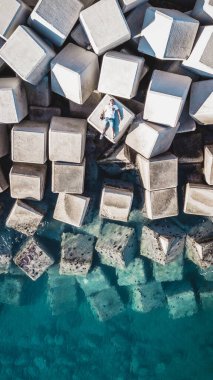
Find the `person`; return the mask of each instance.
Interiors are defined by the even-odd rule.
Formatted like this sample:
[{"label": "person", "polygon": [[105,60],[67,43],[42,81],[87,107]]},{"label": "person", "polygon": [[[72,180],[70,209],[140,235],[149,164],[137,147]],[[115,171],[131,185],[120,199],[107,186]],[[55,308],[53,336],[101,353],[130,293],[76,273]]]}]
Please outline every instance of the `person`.
[{"label": "person", "polygon": [[116,111],[118,114],[119,120],[121,123],[121,115],[120,111],[118,107],[115,103],[114,99],[110,99],[109,103],[106,105],[101,115],[101,119],[103,119],[105,123],[104,129],[100,136],[100,140],[102,140],[105,135],[105,134],[109,127],[111,127],[113,132],[113,138],[114,140],[116,136],[115,125],[115,119]]}]

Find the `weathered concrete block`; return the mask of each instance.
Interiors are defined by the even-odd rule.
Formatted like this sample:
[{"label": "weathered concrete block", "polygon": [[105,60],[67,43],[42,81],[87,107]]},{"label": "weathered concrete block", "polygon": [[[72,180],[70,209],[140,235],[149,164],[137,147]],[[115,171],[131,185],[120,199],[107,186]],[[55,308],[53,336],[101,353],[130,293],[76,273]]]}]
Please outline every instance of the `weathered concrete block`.
[{"label": "weathered concrete block", "polygon": [[81,276],[77,277],[77,280],[86,297],[90,296],[103,290],[106,289],[110,288],[110,283],[100,267],[98,265],[94,268],[84,277]]},{"label": "weathered concrete block", "polygon": [[172,127],[176,127],[183,109],[190,86],[192,81],[190,77],[185,76],[161,71],[159,70],[154,70],[148,89],[146,97],[144,112],[144,119],[156,123],[161,124]]},{"label": "weathered concrete block", "polygon": [[203,161],[203,137],[201,133],[190,133],[186,135],[184,134],[179,134],[175,137],[172,145],[173,151],[173,152],[178,158],[179,165],[180,164],[195,164],[202,163]]},{"label": "weathered concrete block", "polygon": [[16,73],[19,76],[24,80],[36,86],[50,70],[50,61],[54,58],[55,54],[54,50],[45,42],[35,32],[29,28],[25,26],[19,26],[12,35],[3,46],[0,51],[0,56]]},{"label": "weathered concrete block", "polygon": [[184,267],[183,254],[181,254],[176,257],[174,261],[170,262],[165,265],[160,264],[156,262],[153,262],[153,273],[156,281],[159,282],[168,282],[178,281],[183,279],[183,269]]},{"label": "weathered concrete block", "polygon": [[48,132],[49,126],[47,123],[43,123],[28,121],[24,121],[19,124],[13,127],[11,133],[11,157],[14,162],[19,162],[40,164],[44,164],[47,159],[47,148]]},{"label": "weathered concrete block", "polygon": [[178,134],[183,133],[187,133],[192,132],[196,130],[196,123],[194,119],[189,115],[189,101],[186,100],[185,104],[182,111],[179,121],[180,125],[177,132]]},{"label": "weathered concrete block", "polygon": [[88,8],[82,11],[80,15],[80,21],[88,37],[93,49],[96,54],[100,55],[106,52],[106,51],[114,48],[129,40],[131,38],[131,34],[125,19],[119,6],[117,0],[102,0],[104,1],[99,1]]},{"label": "weathered concrete block", "polygon": [[144,262],[142,258],[135,258],[126,268],[121,270],[119,269],[116,270],[117,278],[117,282],[119,286],[123,286],[138,285],[143,284],[147,282],[147,277],[145,269]]},{"label": "weathered concrete block", "polygon": [[128,12],[134,8],[137,7],[142,4],[147,2],[149,0],[119,0],[119,2],[123,12],[125,13]]},{"label": "weathered concrete block", "polygon": [[210,185],[213,185],[213,145],[207,145],[209,146],[205,146],[204,151],[204,173],[206,182]]},{"label": "weathered concrete block", "polygon": [[51,100],[51,93],[49,76],[47,74],[36,86],[32,85],[31,84],[26,82],[24,83],[25,87],[29,106],[33,106],[46,107],[50,106]]},{"label": "weathered concrete block", "polygon": [[179,214],[178,205],[178,198],[177,187],[173,188],[151,191],[145,190],[145,201],[147,216],[151,220],[165,218],[169,217],[176,216]]},{"label": "weathered concrete block", "polygon": [[89,297],[88,298],[91,308],[95,316],[101,321],[106,321],[119,314],[124,310],[124,306],[119,295],[114,287],[110,287],[112,288],[105,289]]},{"label": "weathered concrete block", "polygon": [[44,214],[37,210],[33,207],[24,202],[17,200],[14,205],[6,221],[6,226],[14,229],[25,235],[29,236],[33,235],[36,231],[44,216]]},{"label": "weathered concrete block", "polygon": [[212,253],[213,241],[213,236],[212,229],[213,225],[211,221],[207,220],[208,221],[198,224],[190,230],[187,236],[186,241],[186,257],[197,265],[201,268],[210,268],[213,264],[213,257]]},{"label": "weathered concrete block", "polygon": [[9,150],[9,145],[8,130],[7,125],[0,125],[0,158],[3,157],[8,154],[10,149]]},{"label": "weathered concrete block", "polygon": [[191,88],[190,101],[190,116],[194,118],[198,124],[205,124],[203,125],[213,124],[213,80],[204,80],[206,81],[201,81],[193,83]]},{"label": "weathered concrete block", "polygon": [[84,157],[85,146],[87,125],[86,120],[82,119],[67,118],[61,117],[53,117],[51,121],[49,132],[49,159],[52,161],[59,161],[77,163],[81,163]]},{"label": "weathered concrete block", "polygon": [[61,193],[82,194],[84,191],[85,169],[85,159],[81,164],[77,164],[62,162],[52,162],[52,192],[57,193]]},{"label": "weathered concrete block", "polygon": [[[83,104],[89,97],[93,91],[97,89],[99,74],[99,64],[97,55],[78,46],[71,43],[69,43],[55,58],[51,63],[51,85],[52,91],[62,96],[79,104]],[[73,86],[69,86],[71,82]]]},{"label": "weathered concrete block", "polygon": [[132,204],[133,198],[133,190],[130,186],[126,188],[122,188],[114,186],[104,186],[102,193],[100,207],[100,216],[104,218],[121,221],[127,221],[128,219]]},{"label": "weathered concrete block", "polygon": [[22,83],[19,78],[0,78],[0,123],[7,123],[9,124],[18,123],[27,116],[28,112],[26,93]]},{"label": "weathered concrete block", "polygon": [[[125,106],[121,102],[114,98],[108,95],[106,95],[101,101],[88,118],[88,123],[90,124],[101,133],[103,133],[105,128],[105,124],[106,120],[104,118],[103,121],[100,117],[102,113],[110,103],[110,100],[113,99],[114,101],[114,106],[117,106],[120,112],[121,120],[119,120],[118,116],[116,111],[114,116],[115,116],[113,124],[113,128],[109,126],[104,135],[107,139],[113,143],[117,143],[121,138],[126,131],[133,120],[135,115]],[[113,129],[114,131],[114,139],[113,136]]]},{"label": "weathered concrete block", "polygon": [[188,183],[186,187],[185,196],[184,211],[187,215],[188,214],[207,216],[213,216],[213,187],[203,184],[198,184]]},{"label": "weathered concrete block", "polygon": [[139,285],[130,287],[130,292],[131,306],[133,310],[141,312],[150,312],[151,310],[165,306],[165,295],[162,287],[160,283],[152,281],[152,282],[138,286]]},{"label": "weathered concrete block", "polygon": [[89,116],[94,110],[97,107],[103,96],[102,94],[97,91],[94,91],[90,96],[84,103],[83,105],[80,105],[72,101],[69,101],[69,107],[72,117],[82,118],[87,119]]},{"label": "weathered concrete block", "polygon": [[196,19],[202,24],[200,25],[208,25],[213,23],[213,4],[212,0],[196,0],[195,6],[194,7],[191,13],[191,16]]},{"label": "weathered concrete block", "polygon": [[135,234],[134,229],[129,227],[119,225],[112,223],[107,223],[103,228],[101,233],[98,239],[95,247],[100,256],[102,263],[111,266],[122,269],[126,267],[130,263],[133,258],[135,254],[136,247]]},{"label": "weathered concrete block", "polygon": [[83,224],[84,218],[85,217],[89,202],[90,199],[79,195],[74,195],[70,194],[60,193],[57,200],[56,206],[54,211],[53,218],[62,222],[65,223],[79,227]]},{"label": "weathered concrete block", "polygon": [[2,280],[1,278],[0,285],[0,303],[11,305],[20,305],[21,295],[23,282],[21,278],[15,277],[4,276]]},{"label": "weathered concrete block", "polygon": [[181,318],[194,315],[197,311],[198,311],[194,292],[191,286],[192,285],[188,283],[178,282],[174,282],[174,283],[169,285],[166,290],[166,295],[169,311],[169,313],[173,319]]},{"label": "weathered concrete block", "polygon": [[205,284],[200,287],[199,290],[199,294],[202,307],[204,310],[208,310],[212,309],[213,303],[213,286],[212,282],[205,282]]},{"label": "weathered concrete block", "polygon": [[29,25],[39,33],[56,45],[60,47],[62,46],[79,17],[81,9],[84,7],[81,2],[77,0],[63,0],[63,3],[59,0],[39,0],[30,16],[28,21]]},{"label": "weathered concrete block", "polygon": [[61,115],[61,108],[57,107],[46,107],[30,106],[29,109],[29,120],[34,121],[42,122],[46,122],[50,123],[52,118],[55,117],[60,117]]},{"label": "weathered concrete block", "polygon": [[145,62],[143,57],[138,57],[133,55],[114,51],[110,51],[105,54],[103,58],[98,87],[99,92],[129,99],[136,96],[144,67],[144,62]]},{"label": "weathered concrete block", "polygon": [[8,39],[19,25],[23,24],[27,24],[26,23],[31,11],[31,8],[26,5],[23,1],[19,0],[10,0],[9,4],[8,5],[8,0],[1,0],[0,7],[0,36],[5,39]]},{"label": "weathered concrete block", "polygon": [[81,24],[79,22],[73,29],[70,36],[71,36],[72,40],[79,46],[85,49],[90,50],[93,48],[91,46],[89,40]]},{"label": "weathered concrete block", "polygon": [[138,154],[136,160],[142,182],[143,187],[149,191],[165,189],[177,187],[178,183],[178,161],[177,157],[170,153],[165,153],[149,160]]},{"label": "weathered concrete block", "polygon": [[131,33],[131,40],[128,42],[135,48],[137,48],[140,40],[142,27],[146,11],[149,5],[146,1],[145,3],[142,4],[133,9],[127,16],[126,19],[128,25]]},{"label": "weathered concrete block", "polygon": [[11,266],[12,255],[9,253],[0,253],[0,274],[5,274],[9,272],[10,264]]},{"label": "weathered concrete block", "polygon": [[28,198],[36,200],[40,200],[43,198],[45,186],[46,176],[46,172],[47,168],[46,165],[26,164],[21,164],[15,163],[11,169],[10,174],[10,193],[12,198],[24,199]]},{"label": "weathered concrete block", "polygon": [[9,186],[7,180],[6,180],[3,172],[0,166],[0,193],[4,192]]},{"label": "weathered concrete block", "polygon": [[[168,9],[149,7],[146,12],[141,33],[141,38],[139,42],[138,50],[143,53],[147,54],[160,59],[182,60],[188,58],[191,52],[198,29],[199,25],[198,21],[179,11],[172,9]],[[158,33],[161,33],[161,40],[159,44]]]},{"label": "weathered concrete block", "polygon": [[91,267],[93,258],[94,246],[94,242],[95,238],[92,236],[80,234],[75,235],[70,233],[66,233],[62,235],[61,251],[60,270],[60,274],[71,275],[86,276]]}]

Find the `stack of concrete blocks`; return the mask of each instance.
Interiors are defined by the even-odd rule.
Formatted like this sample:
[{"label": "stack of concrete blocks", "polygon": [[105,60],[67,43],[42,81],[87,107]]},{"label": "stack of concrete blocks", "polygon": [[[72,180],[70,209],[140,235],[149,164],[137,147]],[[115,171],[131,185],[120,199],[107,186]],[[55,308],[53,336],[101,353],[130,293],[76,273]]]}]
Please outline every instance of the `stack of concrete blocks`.
[{"label": "stack of concrete blocks", "polygon": [[64,193],[59,193],[56,204],[53,216],[53,218],[61,222],[77,227],[81,227],[84,221],[85,216],[87,211],[90,199],[90,198],[79,195],[68,194]]},{"label": "stack of concrete blocks", "polygon": [[211,282],[205,282],[204,284],[200,286],[199,291],[199,296],[202,308],[202,309],[207,310],[211,310],[213,305],[213,283]]},{"label": "stack of concrete blocks", "polygon": [[103,290],[110,288],[110,283],[108,279],[101,268],[102,267],[96,266],[85,276],[78,276],[76,279],[84,293],[86,297],[88,297]]},{"label": "stack of concrete blocks", "polygon": [[0,78],[0,123],[9,124],[13,124],[18,123],[26,117],[28,113],[28,107],[26,93],[22,83],[20,79],[15,77],[13,78]]},{"label": "stack of concrete blocks", "polygon": [[117,282],[119,286],[125,286],[138,285],[145,284],[147,281],[147,276],[146,272],[145,265],[143,258],[139,258],[137,257],[131,262],[129,264],[125,269],[117,269],[116,272],[117,278]]},{"label": "stack of concrete blocks", "polygon": [[181,281],[182,282],[176,282],[169,284],[165,291],[168,305],[169,313],[173,319],[183,318],[184,317],[188,317],[194,315],[198,310],[197,306],[194,292],[192,287],[190,283],[186,283]]},{"label": "stack of concrete blocks", "polygon": [[202,24],[200,25],[209,25],[213,24],[213,4],[212,0],[196,0],[195,6],[194,7],[191,13],[191,16],[196,19]]},{"label": "stack of concrete blocks", "polygon": [[0,303],[16,306],[20,305],[21,301],[22,290],[23,284],[22,278],[14,276],[4,276],[0,281]]},{"label": "stack of concrete blocks", "polygon": [[179,254],[174,260],[170,262],[165,265],[160,264],[156,262],[153,262],[153,273],[154,277],[157,282],[166,282],[181,281],[183,278],[183,273],[184,263],[183,254]]},{"label": "stack of concrete blocks", "polygon": [[[74,44],[70,43],[51,61],[51,85],[52,91],[78,104],[83,104],[89,97],[93,91],[97,89],[99,74],[99,66],[97,54],[86,50]],[[73,86],[69,86],[71,82]]]},{"label": "stack of concrete blocks", "polygon": [[[159,8],[149,7],[146,12],[141,33],[141,37],[139,42],[138,49],[141,52],[160,59],[182,60],[186,59],[190,55],[199,25],[198,21],[183,13],[173,9],[174,10]],[[162,35],[161,42],[160,44],[158,36],[160,32]]]},{"label": "stack of concrete blocks", "polygon": [[49,107],[51,102],[51,95],[50,80],[48,75],[46,75],[38,84],[37,86],[31,85],[32,84],[26,82],[24,83],[26,91],[28,103],[29,106],[45,107]]},{"label": "stack of concrete blocks", "polygon": [[6,40],[9,38],[19,25],[27,24],[27,20],[31,12],[31,8],[24,3],[23,1],[19,0],[11,0],[8,4],[8,0],[1,0],[0,7],[0,36]]},{"label": "stack of concrete blocks", "polygon": [[130,45],[137,50],[141,34],[142,27],[146,11],[149,5],[150,4],[146,2],[142,4],[133,9],[127,16],[126,19],[128,25],[131,33],[131,39],[129,42]]},{"label": "stack of concrete blocks", "polygon": [[186,257],[197,265],[201,268],[208,268],[212,267],[213,263],[213,257],[212,250],[213,244],[212,221],[208,220],[199,224],[191,229],[188,234],[186,240]]},{"label": "stack of concrete blocks", "polygon": [[161,284],[157,282],[153,281],[151,281],[146,284],[133,286],[129,287],[130,299],[132,310],[145,313],[149,312],[154,309],[164,307],[165,305],[165,295]]},{"label": "stack of concrete blocks", "polygon": [[204,171],[205,181],[206,181],[208,185],[213,185],[213,145],[208,145],[204,147]]},{"label": "stack of concrete blocks", "polygon": [[100,217],[114,220],[127,222],[131,209],[133,198],[133,189],[131,184],[125,183],[126,187],[112,186],[105,185],[102,191],[101,201],[100,206]]},{"label": "stack of concrete blocks", "polygon": [[53,117],[60,117],[62,112],[60,107],[46,107],[34,106],[30,106],[29,109],[29,120],[39,122],[50,123]]},{"label": "stack of concrete blocks", "polygon": [[213,198],[212,200],[213,192],[213,187],[205,184],[189,183],[187,183],[185,193],[184,212],[187,214],[206,216],[208,216],[212,217],[213,215]]},{"label": "stack of concrete blocks", "polygon": [[213,79],[202,81],[201,81],[193,83],[191,88],[190,101],[190,108],[189,112],[191,116],[192,117],[193,117],[198,124],[206,125],[213,124],[213,110],[212,112],[213,106]]},{"label": "stack of concrete blocks", "polygon": [[88,300],[90,304],[92,310],[95,316],[101,321],[106,321],[119,314],[124,310],[124,305],[117,291],[114,287],[104,289],[99,292],[92,295],[88,297]]},{"label": "stack of concrete blocks", "polygon": [[103,228],[101,233],[97,241],[95,248],[99,255],[102,263],[106,265],[112,266],[116,268],[123,269],[131,262],[135,254],[136,250],[136,241],[135,232],[133,228],[127,227],[112,223],[107,223]]}]

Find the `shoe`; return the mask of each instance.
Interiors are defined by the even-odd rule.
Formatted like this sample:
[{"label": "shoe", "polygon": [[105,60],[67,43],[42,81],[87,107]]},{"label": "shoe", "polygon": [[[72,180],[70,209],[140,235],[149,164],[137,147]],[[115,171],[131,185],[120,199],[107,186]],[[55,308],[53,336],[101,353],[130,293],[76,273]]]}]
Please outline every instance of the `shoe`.
[{"label": "shoe", "polygon": [[99,139],[102,140],[104,136],[104,134],[101,134]]}]

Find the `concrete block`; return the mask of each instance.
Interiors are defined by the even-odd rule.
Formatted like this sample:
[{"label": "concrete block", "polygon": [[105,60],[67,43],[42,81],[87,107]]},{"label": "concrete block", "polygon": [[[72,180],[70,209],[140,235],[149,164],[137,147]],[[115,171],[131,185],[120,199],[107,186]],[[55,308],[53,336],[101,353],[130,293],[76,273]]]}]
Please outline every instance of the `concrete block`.
[{"label": "concrete block", "polygon": [[209,124],[213,124],[213,109],[212,111],[213,105],[213,78],[212,80],[208,80],[196,82],[192,84],[190,96],[190,108],[189,112],[191,117],[193,117],[198,124],[208,125]]},{"label": "concrete block", "polygon": [[55,117],[60,117],[61,115],[61,109],[58,107],[46,107],[30,106],[29,109],[29,120],[34,121],[42,122],[46,122],[50,123],[52,118]]},{"label": "concrete block", "polygon": [[90,304],[92,310],[97,319],[101,321],[105,321],[110,319],[119,314],[124,310],[124,306],[118,293],[114,287],[110,287],[112,288],[105,289],[87,298]]},{"label": "concrete block", "polygon": [[176,257],[174,261],[170,262],[165,265],[160,264],[156,262],[153,262],[153,273],[154,277],[157,282],[168,282],[178,281],[183,279],[183,269],[184,267],[183,254],[181,254]]},{"label": "concrete block", "polygon": [[203,184],[198,184],[188,183],[186,187],[185,196],[184,211],[187,215],[188,214],[207,216],[213,216],[213,187]]},{"label": "concrete block", "polygon": [[[141,38],[139,42],[138,49],[141,52],[160,59],[182,60],[188,58],[191,52],[193,45],[199,26],[199,22],[191,17],[177,10],[149,7],[146,12],[141,33]],[[161,32],[161,39],[160,44],[158,36]]]},{"label": "concrete block", "polygon": [[190,133],[186,135],[184,134],[178,134],[175,138],[173,142],[172,149],[173,147],[173,152],[178,158],[179,165],[180,164],[198,164],[203,162],[203,138],[201,133]]},{"label": "concrete block", "polygon": [[204,310],[208,310],[212,309],[213,303],[213,286],[212,282],[205,282],[205,284],[200,287],[199,290],[199,295],[203,311]]},{"label": "concrete block", "polygon": [[144,62],[145,62],[143,57],[138,57],[133,55],[114,51],[106,52],[103,58],[98,87],[99,92],[129,99],[136,96],[144,67]]},{"label": "concrete block", "polygon": [[0,274],[6,274],[9,272],[10,264],[11,266],[12,255],[8,253],[0,253]]},{"label": "concrete block", "polygon": [[54,58],[55,54],[54,50],[45,42],[35,32],[29,28],[25,26],[19,26],[12,35],[3,46],[0,51],[0,56],[15,72],[19,76],[24,80],[32,84],[33,85],[37,85],[50,70],[50,61]]},{"label": "concrete block", "polygon": [[119,286],[123,286],[138,285],[143,284],[147,282],[147,276],[146,274],[144,262],[142,258],[135,258],[125,269],[121,270],[117,269],[116,272],[117,278],[117,282]]},{"label": "concrete block", "polygon": [[49,125],[46,123],[42,123],[30,121],[24,121],[19,124],[13,127],[11,133],[11,157],[14,162],[27,163],[44,164],[47,159],[47,149],[48,133]]},{"label": "concrete block", "polygon": [[24,83],[26,91],[29,106],[33,106],[46,107],[50,106],[51,100],[51,96],[50,81],[48,75],[46,75],[36,86],[32,85],[31,84],[26,82]]},{"label": "concrete block", "polygon": [[8,39],[19,25],[26,24],[26,23],[31,11],[31,8],[24,3],[23,1],[19,0],[10,0],[9,5],[8,4],[8,0],[1,0],[0,7],[0,36],[5,39]]},{"label": "concrete block", "polygon": [[80,15],[80,21],[88,37],[92,47],[96,54],[100,55],[105,53],[105,52],[118,46],[129,40],[131,38],[131,34],[128,26],[117,0],[102,0],[94,4],[90,7],[82,11]]},{"label": "concrete block", "polygon": [[46,177],[46,172],[47,168],[46,165],[28,164],[23,164],[15,163],[11,169],[10,174],[10,193],[12,198],[24,199],[28,198],[36,200],[42,200],[44,194]]},{"label": "concrete block", "polygon": [[113,140],[113,132],[111,126],[106,130],[105,135],[106,138],[113,143],[117,143],[121,138],[124,134],[133,120],[135,115],[125,106],[119,101],[111,96],[106,95],[101,101],[88,118],[88,123],[90,124],[101,133],[103,133],[105,126],[105,119],[99,119],[102,113],[109,104],[111,99],[115,100],[114,101],[114,105],[118,107],[121,116],[121,120],[119,120],[117,112],[115,112],[115,116],[113,126],[115,137]]},{"label": "concrete block", "polygon": [[62,46],[78,19],[83,5],[80,1],[76,0],[63,0],[63,3],[59,0],[39,0],[30,16],[28,21],[29,25],[45,38],[46,38],[59,47]]},{"label": "concrete block", "polygon": [[121,221],[127,221],[128,219],[132,204],[133,198],[133,191],[130,186],[129,188],[122,188],[114,186],[104,186],[102,193],[100,207],[100,217],[104,218]]},{"label": "concrete block", "polygon": [[77,164],[62,162],[52,162],[52,192],[57,193],[61,193],[82,194],[84,191],[85,169],[85,159],[81,164]]},{"label": "concrete block", "polygon": [[95,247],[100,256],[102,263],[111,266],[121,269],[123,269],[130,263],[134,256],[136,251],[136,247],[135,232],[133,228],[128,227],[119,225],[112,223],[107,223],[103,228],[101,233],[98,239]]},{"label": "concrete block", "polygon": [[202,24],[200,25],[211,25],[213,22],[213,4],[212,0],[196,0],[196,2],[193,9],[191,13],[191,16],[196,19]]},{"label": "concrete block", "polygon": [[213,185],[213,145],[209,145],[204,147],[204,171],[205,179],[208,185]]},{"label": "concrete block", "polygon": [[189,115],[189,101],[186,101],[181,114],[179,121],[180,125],[177,132],[178,134],[181,133],[187,133],[192,132],[196,130],[196,123],[194,119]]},{"label": "concrete block", "polygon": [[151,191],[145,190],[145,201],[147,216],[151,220],[165,218],[169,217],[176,216],[179,214],[178,205],[178,198],[177,187],[173,188]]},{"label": "concrete block", "polygon": [[91,46],[89,40],[81,24],[79,22],[73,29],[70,36],[71,36],[72,40],[79,46],[85,49],[90,50],[93,48]]},{"label": "concrete block", "polygon": [[128,42],[135,48],[137,48],[140,40],[142,27],[146,11],[149,5],[147,2],[146,2],[142,4],[133,9],[127,16],[126,19],[128,25],[131,33],[131,40]]},{"label": "concrete block", "polygon": [[0,193],[4,192],[9,186],[7,180],[6,180],[3,172],[0,166]]},{"label": "concrete block", "polygon": [[153,281],[139,286],[138,285],[130,287],[130,293],[131,305],[132,309],[139,312],[143,312],[145,313],[157,308],[164,307],[165,305],[165,295],[161,284]]},{"label": "concrete block", "polygon": [[11,210],[10,213],[7,218],[6,222],[6,226],[10,228],[14,229],[19,232],[28,236],[33,236],[36,231],[44,216],[44,214],[37,210],[33,207],[26,203],[19,200],[17,200]]},{"label": "concrete block", "polygon": [[89,202],[90,199],[79,195],[74,195],[70,194],[60,193],[57,200],[56,206],[54,211],[53,218],[62,222],[65,223],[78,227],[80,227],[83,223],[87,210]]},{"label": "concrete block", "polygon": [[0,158],[3,157],[8,154],[10,149],[9,150],[9,145],[8,130],[7,125],[0,125]]},{"label": "concrete block", "polygon": [[128,12],[134,8],[138,7],[138,6],[147,2],[149,0],[119,0],[120,5],[122,10],[124,13]]},{"label": "concrete block", "polygon": [[176,74],[188,76],[192,79],[192,82],[198,81],[200,78],[200,76],[196,73],[194,72],[182,65],[182,61],[164,61],[163,64],[163,71],[165,71]]},{"label": "concrete block", "polygon": [[102,94],[97,91],[94,91],[86,101],[85,101],[83,105],[80,105],[72,101],[69,101],[69,107],[72,117],[82,118],[87,119],[89,116],[94,110],[98,105],[102,98],[103,97]]},{"label": "concrete block", "polygon": [[37,4],[38,0],[24,0],[25,3],[32,8]]},{"label": "concrete block", "polygon": [[[0,58],[0,71],[3,70],[6,65],[4,61]],[[5,40],[4,39],[0,37],[0,50],[5,43]]]},{"label": "concrete block", "polygon": [[191,286],[191,284],[187,283],[180,282],[178,283],[174,282],[173,284],[170,284],[166,290],[166,295],[168,306],[170,316],[174,319],[188,317],[193,315],[198,311],[194,292]]},{"label": "concrete block", "polygon": [[0,303],[5,304],[16,306],[20,305],[21,297],[23,282],[21,278],[15,277],[4,276],[0,281]]},{"label": "concrete block", "polygon": [[[52,91],[62,96],[79,104],[83,104],[89,97],[93,91],[97,89],[99,74],[99,64],[97,55],[74,44],[70,43],[51,61],[51,85]],[[69,86],[71,82],[73,86]]]},{"label": "concrete block", "polygon": [[0,123],[7,123],[9,124],[18,123],[27,116],[28,112],[28,108],[26,94],[24,87],[19,78],[0,78]]},{"label": "concrete block", "polygon": [[60,274],[65,275],[71,275],[86,276],[91,267],[93,258],[94,246],[94,242],[95,238],[92,236],[80,234],[75,235],[70,233],[64,233],[62,236],[61,251],[60,270]]},{"label": "concrete block", "polygon": [[172,127],[176,127],[183,109],[190,86],[192,81],[190,77],[180,75],[161,71],[159,70],[154,70],[147,92],[144,111],[144,119],[152,122]]},{"label": "concrete block", "polygon": [[149,191],[165,189],[177,187],[178,183],[178,161],[177,157],[170,153],[166,153],[150,159],[149,160],[138,154],[136,160],[140,175],[143,187]]},{"label": "concrete block", "polygon": [[85,146],[86,138],[87,122],[83,119],[79,119],[59,117],[53,117],[50,124],[49,135],[49,159],[52,161],[60,161],[76,163],[81,163],[84,157]]},{"label": "concrete block", "polygon": [[187,236],[186,241],[186,257],[197,265],[201,268],[207,269],[212,267],[213,263],[212,251],[213,241],[213,236],[212,229],[213,225],[211,221],[207,220],[205,222],[198,224],[190,230]]},{"label": "concrete block", "polygon": [[34,281],[38,279],[54,262],[54,261],[45,251],[43,247],[33,238],[29,238],[21,247],[13,259],[16,265],[29,277]]},{"label": "concrete block", "polygon": [[99,266],[97,266],[94,268],[84,277],[81,276],[77,277],[77,280],[86,297],[90,296],[103,290],[106,289],[110,288],[110,283],[103,271]]}]

